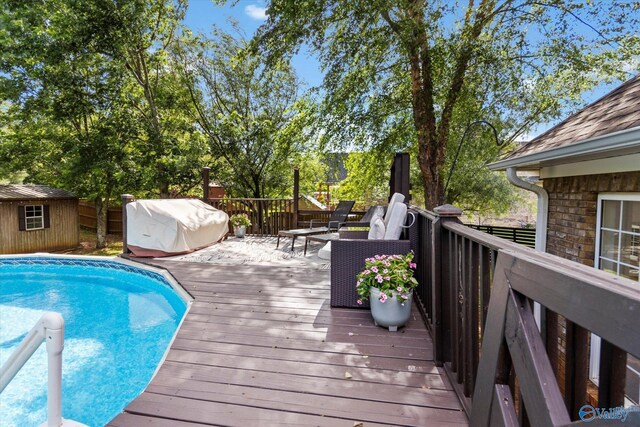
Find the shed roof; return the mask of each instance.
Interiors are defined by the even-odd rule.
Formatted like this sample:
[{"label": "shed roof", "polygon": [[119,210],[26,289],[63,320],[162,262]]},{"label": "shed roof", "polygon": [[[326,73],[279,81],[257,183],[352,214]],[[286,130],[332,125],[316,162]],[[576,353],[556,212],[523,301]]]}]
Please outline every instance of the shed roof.
[{"label": "shed roof", "polygon": [[[612,134],[616,134],[640,127],[640,75],[637,75],[596,101],[511,153],[492,165],[492,169],[496,169],[500,166],[514,166],[530,164],[530,160],[542,156],[535,156],[546,152],[559,151],[564,147],[600,138]],[[572,155],[578,155],[580,150],[571,150],[576,152]]]},{"label": "shed roof", "polygon": [[11,184],[9,185],[0,185],[0,200],[37,200],[41,199],[45,200],[58,199],[78,199],[75,195],[65,190],[50,187],[43,185],[23,185]]}]

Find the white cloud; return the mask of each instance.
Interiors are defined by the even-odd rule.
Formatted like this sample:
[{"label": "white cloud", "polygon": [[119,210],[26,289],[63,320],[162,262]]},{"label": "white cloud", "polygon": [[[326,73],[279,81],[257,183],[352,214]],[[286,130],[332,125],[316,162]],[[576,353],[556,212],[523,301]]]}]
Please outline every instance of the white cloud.
[{"label": "white cloud", "polygon": [[256,20],[265,20],[266,18],[266,8],[264,7],[260,7],[254,4],[250,4],[250,5],[245,6],[244,10],[247,15]]}]

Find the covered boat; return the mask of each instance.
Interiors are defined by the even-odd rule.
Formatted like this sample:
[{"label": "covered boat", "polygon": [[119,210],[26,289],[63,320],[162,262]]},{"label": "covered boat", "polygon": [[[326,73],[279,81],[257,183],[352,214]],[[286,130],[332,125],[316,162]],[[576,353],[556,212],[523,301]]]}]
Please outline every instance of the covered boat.
[{"label": "covered boat", "polygon": [[205,247],[222,240],[228,232],[228,222],[229,218],[227,214],[197,199],[161,199],[159,200],[140,200],[126,204],[127,224],[127,246],[134,256],[165,256],[186,253]]}]

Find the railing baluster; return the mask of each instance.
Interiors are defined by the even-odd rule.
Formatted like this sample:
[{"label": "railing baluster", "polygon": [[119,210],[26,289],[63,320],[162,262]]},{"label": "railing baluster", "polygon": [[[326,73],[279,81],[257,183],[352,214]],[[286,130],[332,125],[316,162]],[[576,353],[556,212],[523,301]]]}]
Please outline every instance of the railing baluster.
[{"label": "railing baluster", "polygon": [[457,291],[458,285],[458,242],[460,238],[457,234],[452,234],[451,261],[450,265],[451,271],[451,279],[449,283],[451,327],[451,368],[452,372],[458,372],[458,356],[459,352],[458,339],[459,332],[458,311],[458,295]]},{"label": "railing baluster", "polygon": [[457,332],[456,336],[457,340],[457,349],[456,353],[457,367],[457,381],[459,384],[463,382],[464,378],[464,362],[463,358],[464,346],[464,338],[463,319],[464,313],[463,309],[464,297],[464,273],[465,243],[464,237],[458,236],[457,251],[456,249],[457,260],[456,267],[457,271],[456,294],[456,316]]},{"label": "railing baluster", "polygon": [[558,351],[559,331],[559,319],[557,314],[547,309],[546,320],[546,332],[545,341],[547,354],[551,365],[556,375],[556,378],[559,378],[558,371],[559,355]]},{"label": "railing baluster", "polygon": [[482,315],[481,327],[482,335],[484,335],[484,328],[486,321],[488,312],[490,293],[492,271],[491,258],[491,252],[489,248],[483,245],[480,252],[481,286],[481,293]]},{"label": "railing baluster", "polygon": [[464,312],[463,316],[464,346],[464,352],[463,356],[464,366],[464,393],[466,397],[470,397],[473,391],[472,387],[473,383],[472,374],[473,376],[473,353],[475,350],[473,343],[473,326],[475,322],[473,318],[473,302],[474,298],[472,297],[475,287],[473,282],[472,269],[473,262],[472,257],[472,241],[466,238],[463,249],[464,253],[463,263],[464,275]]},{"label": "railing baluster", "polygon": [[626,364],[627,354],[619,348],[604,339],[601,340],[600,362],[598,392],[598,407],[603,408],[612,408],[624,405],[624,395],[626,372]]},{"label": "railing baluster", "polygon": [[578,412],[581,407],[587,403],[586,396],[588,373],[588,346],[589,334],[587,330],[572,322],[566,320],[565,375],[564,397],[566,405],[572,420],[578,420]]},{"label": "railing baluster", "polygon": [[471,346],[472,350],[471,361],[472,370],[470,378],[469,391],[470,396],[475,386],[475,379],[477,375],[477,368],[479,363],[480,349],[480,325],[481,321],[480,298],[481,287],[479,273],[479,263],[480,245],[475,242],[471,242],[471,302]]}]

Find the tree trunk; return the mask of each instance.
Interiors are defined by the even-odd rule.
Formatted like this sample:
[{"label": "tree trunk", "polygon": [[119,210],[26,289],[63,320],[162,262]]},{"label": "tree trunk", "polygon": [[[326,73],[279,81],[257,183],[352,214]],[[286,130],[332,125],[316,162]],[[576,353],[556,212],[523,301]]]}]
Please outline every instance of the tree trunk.
[{"label": "tree trunk", "polygon": [[96,249],[102,249],[107,247],[107,219],[109,204],[109,199],[104,200],[98,196],[95,201],[97,224],[96,231]]}]

